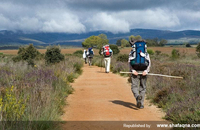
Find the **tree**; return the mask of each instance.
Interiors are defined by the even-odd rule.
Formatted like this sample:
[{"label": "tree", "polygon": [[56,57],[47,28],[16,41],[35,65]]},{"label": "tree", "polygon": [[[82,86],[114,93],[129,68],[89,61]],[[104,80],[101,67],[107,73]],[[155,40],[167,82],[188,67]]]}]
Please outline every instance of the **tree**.
[{"label": "tree", "polygon": [[59,62],[64,60],[64,56],[65,55],[61,54],[61,49],[57,46],[53,46],[55,47],[51,47],[47,48],[47,51],[45,53],[45,60],[47,64],[59,63]]},{"label": "tree", "polygon": [[20,47],[18,51],[18,56],[14,57],[13,56],[13,61],[16,62],[21,61],[19,60],[23,60],[27,62],[28,64],[29,65],[34,66],[34,59],[37,59],[35,58],[41,55],[39,51],[32,45],[34,44],[31,44],[27,47]]},{"label": "tree", "polygon": [[139,35],[138,35],[136,36],[135,37],[136,40],[142,39],[143,38]]},{"label": "tree", "polygon": [[118,39],[116,43],[117,46],[121,46],[121,40],[123,39]]},{"label": "tree", "polygon": [[94,36],[91,36],[84,40],[84,42],[82,42],[82,46],[87,48],[97,46],[97,42],[99,38],[100,40],[100,37],[96,36],[92,35]]},{"label": "tree", "polygon": [[159,39],[158,38],[154,38],[153,40],[154,42],[154,46],[159,46]]},{"label": "tree", "polygon": [[119,50],[117,45],[109,44],[111,45],[109,45],[112,50],[114,55],[119,53],[121,51]]},{"label": "tree", "polygon": [[161,46],[165,46],[163,45],[167,44],[168,41],[164,39],[161,39],[159,43],[160,45]]},{"label": "tree", "polygon": [[146,39],[147,43],[147,46],[165,46],[163,45],[167,44],[167,40],[163,39],[160,40],[160,42],[158,38],[153,38],[155,39]]},{"label": "tree", "polygon": [[136,36],[132,35],[130,36],[129,37],[129,42],[131,39],[135,39],[138,40],[143,38],[139,35]]},{"label": "tree", "polygon": [[121,47],[129,47],[130,46],[129,42],[125,39],[122,39],[121,42]]},{"label": "tree", "polygon": [[106,35],[105,34],[101,34],[98,36],[93,36],[95,35],[88,37],[88,38],[83,41],[85,42],[82,42],[82,46],[87,48],[91,47],[95,47],[100,48],[104,45],[109,44],[108,42],[110,41],[108,40]]},{"label": "tree", "polygon": [[107,41],[107,36],[104,34],[99,34],[98,36],[103,39],[106,39]]},{"label": "tree", "polygon": [[29,46],[25,48],[26,47],[23,47],[19,48],[18,54],[21,55],[21,56],[23,60],[33,59],[37,58],[35,57],[40,54],[38,50],[32,45],[34,44],[30,44]]},{"label": "tree", "polygon": [[129,42],[131,39],[135,39],[135,37],[136,36],[132,35],[130,36],[129,37]]}]

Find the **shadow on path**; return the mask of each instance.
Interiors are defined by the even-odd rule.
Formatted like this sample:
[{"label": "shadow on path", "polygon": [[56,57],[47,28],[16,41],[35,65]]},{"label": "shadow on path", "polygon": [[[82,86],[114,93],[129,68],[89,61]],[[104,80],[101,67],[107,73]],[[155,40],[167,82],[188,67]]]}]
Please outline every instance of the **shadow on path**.
[{"label": "shadow on path", "polygon": [[101,70],[103,71],[95,71],[98,73],[105,73],[105,70]]},{"label": "shadow on path", "polygon": [[134,104],[129,102],[125,102],[120,100],[112,100],[114,101],[109,101],[115,104],[121,105],[135,110],[138,110],[137,106]]}]

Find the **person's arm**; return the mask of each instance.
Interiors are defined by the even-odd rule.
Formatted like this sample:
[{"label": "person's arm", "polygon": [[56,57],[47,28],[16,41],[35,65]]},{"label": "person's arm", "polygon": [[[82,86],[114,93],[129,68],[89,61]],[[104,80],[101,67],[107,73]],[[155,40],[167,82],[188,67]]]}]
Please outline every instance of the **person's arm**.
[{"label": "person's arm", "polygon": [[85,57],[85,52],[84,50],[83,57],[84,59]]},{"label": "person's arm", "polygon": [[101,52],[100,54],[103,55],[103,49],[102,47]]},{"label": "person's arm", "polygon": [[110,48],[111,52],[111,57],[110,55],[111,59],[113,55],[113,52]]},{"label": "person's arm", "polygon": [[149,64],[146,70],[143,71],[143,76],[147,75],[150,71],[151,63],[151,59],[150,61],[149,53],[146,58],[149,62]]},{"label": "person's arm", "polygon": [[95,54],[92,48],[93,54],[94,55]]},{"label": "person's arm", "polygon": [[130,61],[132,56],[132,52],[131,54],[130,52],[128,62],[130,70],[130,73],[131,71],[134,75],[138,75],[138,72],[132,68]]}]

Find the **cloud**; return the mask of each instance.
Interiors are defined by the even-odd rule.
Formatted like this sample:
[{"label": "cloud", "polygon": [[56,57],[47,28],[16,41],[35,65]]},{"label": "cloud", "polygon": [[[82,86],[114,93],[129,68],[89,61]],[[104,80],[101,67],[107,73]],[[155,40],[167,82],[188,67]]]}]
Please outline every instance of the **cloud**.
[{"label": "cloud", "polygon": [[40,31],[49,32],[59,32],[76,33],[80,33],[85,32],[85,26],[80,22],[78,17],[77,16],[72,14],[72,13],[67,12],[64,10],[58,10],[56,9],[49,12],[49,10],[45,11],[42,12],[44,13],[38,13],[38,17],[42,22],[43,24],[41,29],[40,30]]},{"label": "cloud", "polygon": [[82,33],[88,31],[101,30],[105,30],[110,31],[114,33],[123,33],[128,31],[133,28],[144,28],[176,30],[191,29],[200,29],[199,21],[200,19],[200,1],[194,0],[189,1],[187,0],[120,0],[0,0],[0,30],[4,29],[11,30],[22,30],[26,32],[55,32],[78,33]]},{"label": "cloud", "polygon": [[0,18],[1,22],[0,25],[0,29],[1,29],[22,30],[26,32],[36,32],[40,31],[45,32],[57,32],[76,33],[80,33],[85,32],[85,26],[79,21],[79,17],[74,14],[70,11],[64,8],[62,5],[57,7],[54,5],[48,5],[48,4],[44,6],[42,5],[38,5],[33,7],[31,6],[25,6],[21,4],[14,5],[14,3],[7,2],[3,2],[5,3],[0,4],[1,9],[0,10],[2,13],[0,14]]},{"label": "cloud", "polygon": [[119,13],[114,13],[113,16],[118,17],[125,20],[126,22],[127,20],[131,27],[132,28],[172,28],[176,26],[179,26],[180,24],[179,18],[174,14],[172,12],[172,14],[168,11],[164,10],[157,8],[159,9],[149,10],[151,9],[145,10],[137,11],[123,11]]},{"label": "cloud", "polygon": [[91,29],[94,30],[105,30],[109,31],[113,33],[117,33],[122,32],[122,33],[129,32],[129,25],[127,21],[126,23],[126,21],[108,14],[104,12],[99,13],[95,14],[94,14],[92,18],[89,18],[85,21],[92,26]]},{"label": "cloud", "polygon": [[195,10],[195,11],[200,9],[199,4],[200,6],[200,1],[194,0],[189,0],[191,1],[185,0],[66,0],[68,5],[71,7],[78,9],[82,9],[84,10],[89,8],[91,10],[111,11],[132,10],[144,10],[158,8],[168,8],[178,10],[186,9]]}]

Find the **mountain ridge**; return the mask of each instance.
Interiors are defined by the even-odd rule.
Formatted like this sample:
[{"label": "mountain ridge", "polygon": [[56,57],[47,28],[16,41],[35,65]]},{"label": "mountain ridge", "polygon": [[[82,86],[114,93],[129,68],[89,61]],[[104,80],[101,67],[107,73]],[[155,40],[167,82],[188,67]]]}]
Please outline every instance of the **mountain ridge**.
[{"label": "mountain ridge", "polygon": [[115,44],[118,39],[126,39],[128,40],[129,35],[134,35],[134,36],[138,35],[142,36],[143,39],[154,39],[152,38],[164,39],[174,41],[181,39],[186,39],[186,42],[190,42],[193,44],[199,43],[200,39],[200,31],[196,30],[192,30],[172,31],[168,30],[148,29],[141,29],[137,28],[139,29],[131,29],[130,32],[124,33],[119,33],[115,34],[108,31],[100,30],[99,31],[87,32],[79,34],[59,33],[37,32],[39,33],[24,33],[23,31],[19,30],[18,31],[2,30],[0,32],[0,46],[17,45],[26,45],[32,43],[35,45],[47,46],[48,45],[55,45],[60,44],[58,45],[75,46],[81,46],[81,44],[84,40],[85,39],[93,35],[106,34],[108,39],[109,39],[109,43],[114,44]]}]

